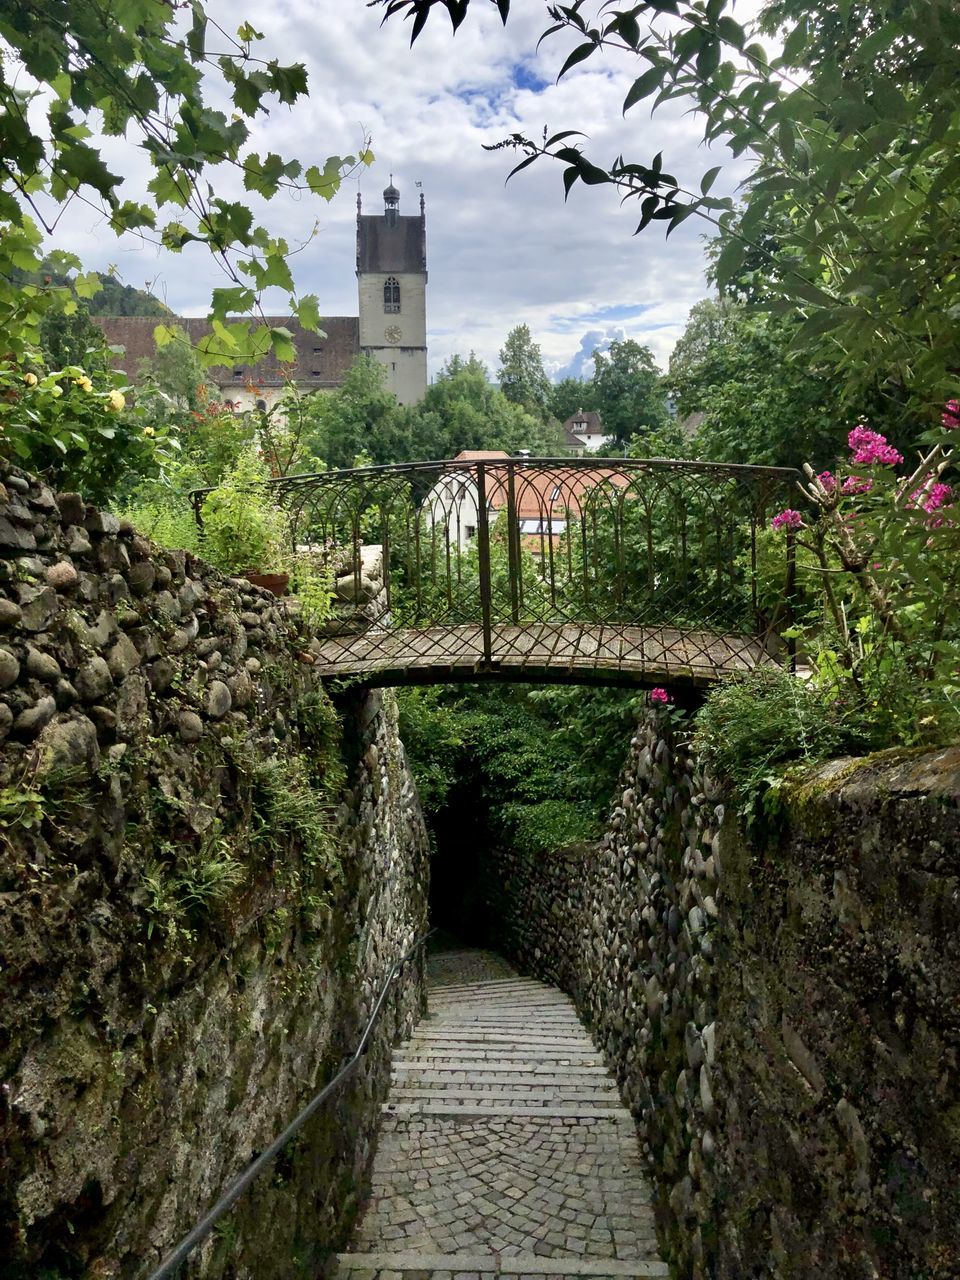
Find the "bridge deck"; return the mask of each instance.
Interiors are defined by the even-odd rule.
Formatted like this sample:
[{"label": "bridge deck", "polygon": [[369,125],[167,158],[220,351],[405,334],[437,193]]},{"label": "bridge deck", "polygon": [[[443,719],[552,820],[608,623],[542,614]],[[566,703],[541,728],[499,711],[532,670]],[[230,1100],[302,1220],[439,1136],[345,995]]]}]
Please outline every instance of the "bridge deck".
[{"label": "bridge deck", "polygon": [[775,661],[758,638],[742,634],[722,634],[665,627],[619,627],[571,624],[494,625],[490,663],[484,660],[482,627],[476,625],[369,631],[362,635],[322,639],[317,669],[320,675],[331,677],[365,677],[370,684],[413,683],[447,679],[469,679],[493,673],[512,679],[591,680],[625,683],[699,686],[712,684],[723,676]]}]

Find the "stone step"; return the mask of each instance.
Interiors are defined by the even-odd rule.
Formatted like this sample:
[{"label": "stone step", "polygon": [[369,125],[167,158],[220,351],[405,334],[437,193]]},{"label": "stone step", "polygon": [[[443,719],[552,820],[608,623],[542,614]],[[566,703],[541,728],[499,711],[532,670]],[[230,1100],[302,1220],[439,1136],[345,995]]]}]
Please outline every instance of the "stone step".
[{"label": "stone step", "polygon": [[392,1088],[390,1095],[391,1101],[404,1102],[422,1099],[432,1099],[451,1104],[467,1102],[478,1104],[490,1102],[509,1104],[518,1101],[523,1105],[555,1106],[588,1102],[618,1108],[622,1105],[615,1089],[611,1092],[589,1089],[582,1090],[550,1088],[545,1089],[534,1086],[502,1086],[496,1089],[472,1088],[456,1088],[448,1085],[428,1086],[411,1085]]},{"label": "stone step", "polygon": [[431,996],[448,996],[452,994],[463,994],[467,996],[478,996],[486,993],[501,994],[514,990],[526,992],[533,991],[542,993],[549,998],[567,998],[555,988],[532,978],[517,977],[483,981],[473,983],[430,983],[429,992]]},{"label": "stone step", "polygon": [[588,1040],[588,1036],[584,1028],[575,1021],[553,1022],[525,1019],[515,1022],[488,1019],[432,1021],[423,1028],[423,1033],[442,1033],[448,1036],[487,1034],[511,1035],[522,1038],[534,1038],[539,1037]]},{"label": "stone step", "polygon": [[544,1257],[534,1254],[481,1253],[430,1254],[417,1251],[389,1252],[343,1254],[338,1256],[338,1265],[342,1271],[363,1271],[372,1276],[381,1271],[446,1273],[453,1277],[482,1275],[522,1277],[560,1276],[661,1278],[670,1276],[666,1264],[656,1259],[633,1261],[576,1257]]},{"label": "stone step", "polygon": [[414,1102],[386,1102],[382,1109],[385,1114],[398,1116],[425,1115],[456,1118],[511,1117],[565,1118],[620,1120],[623,1113],[622,1106],[613,1107],[591,1102],[536,1106],[515,1102],[453,1105],[440,1101],[421,1100]]},{"label": "stone step", "polygon": [[541,1062],[561,1062],[565,1065],[588,1066],[603,1066],[603,1058],[580,1046],[562,1047],[557,1044],[519,1044],[511,1048],[498,1044],[487,1049],[466,1044],[441,1044],[422,1048],[404,1048],[393,1053],[397,1062],[409,1062],[413,1060],[447,1062],[487,1062],[491,1061],[514,1062],[528,1062],[532,1067]]},{"label": "stone step", "polygon": [[428,1029],[435,1026],[466,1024],[471,1026],[477,1022],[492,1022],[498,1025],[508,1025],[512,1027],[533,1025],[540,1026],[565,1026],[583,1029],[579,1019],[567,1010],[559,1010],[546,1016],[539,1010],[532,1006],[528,1012],[521,1009],[501,1012],[492,1012],[488,1009],[467,1009],[459,1008],[455,1010],[441,1011],[432,1010],[420,1025]]},{"label": "stone step", "polygon": [[439,1001],[433,998],[428,998],[428,1008],[431,1013],[447,1014],[463,1010],[472,1012],[496,1009],[497,1012],[507,1013],[533,1009],[539,1013],[550,1013],[561,1012],[573,1014],[573,1009],[568,1001],[552,1001],[533,996],[528,999],[517,997],[507,1000],[500,999],[476,1000],[449,1000]]},{"label": "stone step", "polygon": [[583,1033],[564,1035],[547,1032],[520,1037],[505,1030],[462,1030],[458,1032],[440,1027],[424,1030],[417,1030],[410,1043],[433,1045],[471,1046],[533,1044],[547,1048],[565,1048],[571,1045],[588,1045],[593,1048],[592,1043]]},{"label": "stone step", "polygon": [[658,1256],[652,1200],[632,1118],[619,1099],[615,1083],[570,1001],[555,989],[505,972],[504,962],[476,951],[428,958],[429,1012],[407,1043],[394,1054],[390,1092],[382,1116],[368,1205],[358,1229],[356,1252],[339,1259],[343,1280],[528,1280],[580,1275],[595,1280],[669,1276]]},{"label": "stone step", "polygon": [[488,1062],[470,1063],[439,1061],[422,1062],[414,1060],[394,1063],[393,1074],[398,1080],[416,1074],[428,1079],[468,1080],[501,1078],[504,1082],[537,1081],[544,1083],[587,1083],[594,1080],[609,1080],[613,1078],[603,1066],[573,1067],[564,1067],[549,1063],[538,1062],[533,1066],[516,1065],[508,1062],[499,1067]]}]

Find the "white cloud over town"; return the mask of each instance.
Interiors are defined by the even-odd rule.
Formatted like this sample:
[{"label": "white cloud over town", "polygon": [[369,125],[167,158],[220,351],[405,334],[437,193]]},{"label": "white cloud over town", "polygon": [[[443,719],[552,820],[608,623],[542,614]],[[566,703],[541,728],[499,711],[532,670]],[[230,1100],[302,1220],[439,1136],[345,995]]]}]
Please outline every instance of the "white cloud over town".
[{"label": "white cloud over town", "polygon": [[[621,102],[636,70],[630,62],[590,59],[556,85],[556,76],[571,43],[561,36],[535,47],[547,17],[540,3],[519,4],[504,30],[492,6],[479,6],[453,39],[445,15],[437,12],[411,50],[408,25],[395,19],[384,26],[363,0],[265,0],[251,17],[266,36],[267,55],[308,64],[310,99],[260,118],[255,130],[258,149],[296,155],[307,165],[357,150],[365,131],[372,136],[376,162],[328,205],[313,197],[282,194],[258,213],[293,245],[315,236],[291,261],[299,291],[318,294],[324,315],[356,314],[354,243],[357,191],[368,211],[378,211],[391,172],[401,192],[401,212],[414,213],[420,189],[426,197],[428,252],[428,337],[432,374],[452,353],[474,351],[495,371],[498,351],[512,325],[527,322],[553,374],[589,372],[592,350],[624,335],[648,343],[664,368],[691,306],[708,291],[704,276],[703,225],[690,218],[666,241],[658,228],[633,237],[638,211],[620,206],[613,189],[577,187],[564,204],[559,165],[541,161],[505,185],[512,153],[482,150],[516,130],[536,137],[544,129],[581,128],[590,154],[607,163],[618,153],[648,161],[660,149],[671,172],[695,185],[702,171],[725,158],[704,152],[697,121],[669,103],[652,117],[643,104],[622,118]],[[173,309],[185,314],[204,314],[211,289],[224,282],[202,248],[176,256],[127,238],[117,243],[89,207],[74,206],[61,218],[54,243],[76,251],[91,268],[114,264],[126,283],[152,286]],[[146,180],[147,165],[111,141],[107,149],[134,190]],[[247,10],[227,0],[209,0],[208,9],[227,29],[234,29]],[[744,169],[731,163],[717,185],[731,191]],[[228,195],[236,188],[233,174],[214,177]]]}]

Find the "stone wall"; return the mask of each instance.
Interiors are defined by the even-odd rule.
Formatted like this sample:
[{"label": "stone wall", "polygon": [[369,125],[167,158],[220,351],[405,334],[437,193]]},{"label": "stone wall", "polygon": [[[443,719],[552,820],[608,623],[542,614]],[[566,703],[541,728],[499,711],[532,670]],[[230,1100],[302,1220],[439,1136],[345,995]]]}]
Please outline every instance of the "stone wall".
[{"label": "stone wall", "polygon": [[[147,1275],[233,1176],[285,1126],[351,1051],[388,968],[426,928],[426,839],[389,694],[345,694],[337,713],[313,672],[311,641],[291,608],[242,580],[227,579],[183,552],[160,553],[131,529],[72,495],[57,495],[15,471],[3,476],[0,494],[0,1276],[137,1280]],[[182,1275],[258,1280],[321,1273],[348,1235],[362,1193],[388,1077],[389,1044],[419,1016],[422,968],[415,962],[395,989],[375,1040],[348,1089],[316,1116],[221,1225]]]},{"label": "stone wall", "polygon": [[960,749],[911,758],[837,762],[789,788],[778,828],[748,841],[711,782],[652,715],[635,736],[608,831],[601,844],[533,857],[498,849],[486,865],[485,892],[498,943],[522,968],[568,989],[599,1041],[633,1111],[657,1190],[660,1237],[677,1277],[883,1277],[928,1280],[960,1275],[960,930]]}]

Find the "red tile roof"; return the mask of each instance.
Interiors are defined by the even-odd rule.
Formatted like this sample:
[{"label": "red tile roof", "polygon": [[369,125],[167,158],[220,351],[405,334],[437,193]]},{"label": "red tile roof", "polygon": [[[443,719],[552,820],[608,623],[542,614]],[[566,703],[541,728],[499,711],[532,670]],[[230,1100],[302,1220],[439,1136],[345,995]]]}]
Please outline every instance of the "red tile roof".
[{"label": "red tile roof", "polygon": [[[359,351],[359,321],[357,317],[327,317],[320,322],[326,337],[303,329],[297,320],[289,316],[269,316],[264,319],[270,327],[286,327],[292,334],[297,356],[295,364],[282,366],[300,384],[329,389],[340,385]],[[124,346],[124,354],[117,359],[118,365],[134,383],[138,375],[140,360],[155,355],[154,328],[161,323],[181,325],[194,344],[212,331],[204,318],[112,317],[92,317],[100,326],[110,344]],[[247,385],[280,386],[286,380],[275,356],[271,353],[254,366],[236,363],[213,367],[208,371],[210,379],[222,387]]]}]

